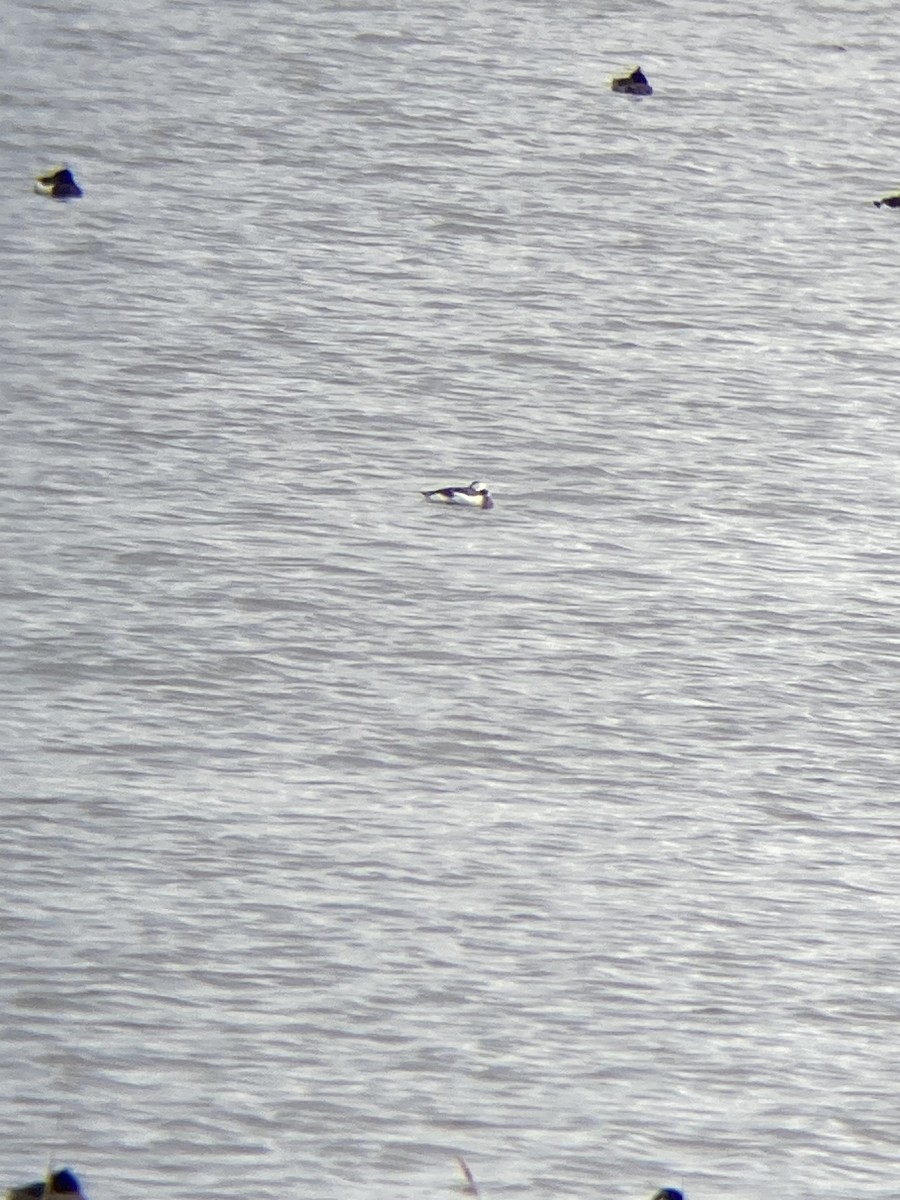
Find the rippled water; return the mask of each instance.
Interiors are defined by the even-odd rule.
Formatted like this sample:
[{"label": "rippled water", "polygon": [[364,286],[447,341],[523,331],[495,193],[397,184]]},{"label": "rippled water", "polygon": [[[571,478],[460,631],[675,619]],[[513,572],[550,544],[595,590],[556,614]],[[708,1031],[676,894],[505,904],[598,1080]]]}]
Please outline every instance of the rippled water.
[{"label": "rippled water", "polygon": [[[3,416],[2,731],[4,817],[2,1179],[37,1178],[50,1154],[80,1171],[92,1199],[458,1196],[457,1152],[469,1158],[485,1197],[636,1198],[668,1182],[695,1199],[896,1196],[897,959],[898,487],[896,280],[900,216],[870,202],[897,189],[892,82],[900,66],[894,5],[870,3],[625,2],[334,3],[8,3],[2,139]],[[425,505],[417,491],[478,477],[490,483],[497,507],[486,514]],[[64,205],[30,194],[32,177],[58,159],[71,164],[86,197]],[[609,78],[640,63],[656,89],[648,101],[612,95]]]}]

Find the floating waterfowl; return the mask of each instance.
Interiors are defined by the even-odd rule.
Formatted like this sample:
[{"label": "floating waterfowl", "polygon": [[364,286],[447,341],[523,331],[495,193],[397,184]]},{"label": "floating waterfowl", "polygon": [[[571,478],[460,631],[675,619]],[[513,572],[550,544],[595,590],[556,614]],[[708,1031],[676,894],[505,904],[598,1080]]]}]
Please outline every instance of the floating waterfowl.
[{"label": "floating waterfowl", "polygon": [[467,486],[453,487],[446,487],[430,491],[422,491],[422,495],[431,502],[470,506],[483,509],[490,509],[494,507],[494,502],[488,490],[481,482],[476,480]]},{"label": "floating waterfowl", "polygon": [[892,208],[900,208],[900,195],[893,195],[874,201],[874,206],[878,208],[885,206]]},{"label": "floating waterfowl", "polygon": [[685,1200],[682,1192],[673,1188],[663,1188],[656,1192],[651,1200]]},{"label": "floating waterfowl", "polygon": [[51,196],[58,199],[68,199],[81,197],[83,192],[68,167],[63,166],[48,174],[37,178],[34,190],[40,194]]},{"label": "floating waterfowl", "polygon": [[611,90],[618,93],[633,95],[653,95],[653,90],[646,76],[638,66],[629,76],[612,79]]},{"label": "floating waterfowl", "polygon": [[58,1171],[50,1171],[44,1180],[8,1189],[6,1193],[6,1200],[49,1200],[53,1197],[64,1197],[68,1200],[85,1200],[79,1181],[72,1171],[66,1168]]}]

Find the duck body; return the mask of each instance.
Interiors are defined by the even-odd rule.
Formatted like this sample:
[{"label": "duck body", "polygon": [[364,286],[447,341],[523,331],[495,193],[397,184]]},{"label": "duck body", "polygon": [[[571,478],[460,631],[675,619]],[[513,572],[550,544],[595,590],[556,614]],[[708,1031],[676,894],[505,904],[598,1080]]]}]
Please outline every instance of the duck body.
[{"label": "duck body", "polygon": [[653,90],[646,76],[639,66],[629,75],[612,80],[611,90],[620,94],[639,95],[653,95]]},{"label": "duck body", "polygon": [[70,199],[82,197],[83,192],[68,167],[63,166],[48,174],[37,178],[34,189],[40,194],[46,195],[59,199]]},{"label": "duck body", "polygon": [[900,195],[893,195],[874,201],[874,206],[878,208],[885,206],[892,208],[900,208]]},{"label": "duck body", "polygon": [[50,1172],[46,1179],[8,1189],[6,1193],[6,1200],[52,1200],[57,1197],[67,1200],[85,1200],[79,1181],[73,1172],[67,1168]]},{"label": "duck body", "polygon": [[477,480],[466,486],[460,486],[446,487],[430,491],[422,491],[422,495],[431,502],[473,507],[483,509],[490,509],[494,507],[494,502],[487,488]]}]

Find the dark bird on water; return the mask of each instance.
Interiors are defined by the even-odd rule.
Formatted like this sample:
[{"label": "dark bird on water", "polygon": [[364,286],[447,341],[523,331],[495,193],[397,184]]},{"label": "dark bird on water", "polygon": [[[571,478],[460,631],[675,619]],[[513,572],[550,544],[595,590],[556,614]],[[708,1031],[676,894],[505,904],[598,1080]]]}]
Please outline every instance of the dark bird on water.
[{"label": "dark bird on water", "polygon": [[56,1171],[49,1171],[47,1177],[43,1180],[7,1189],[6,1200],[54,1200],[59,1197],[63,1200],[85,1200],[79,1181],[71,1170],[66,1168]]},{"label": "dark bird on water", "polygon": [[59,199],[68,199],[81,197],[83,192],[68,167],[62,166],[54,171],[37,178],[34,191]]},{"label": "dark bird on water", "polygon": [[653,90],[646,76],[639,66],[630,75],[613,79],[611,86],[612,91],[624,94],[637,95],[653,95]]}]

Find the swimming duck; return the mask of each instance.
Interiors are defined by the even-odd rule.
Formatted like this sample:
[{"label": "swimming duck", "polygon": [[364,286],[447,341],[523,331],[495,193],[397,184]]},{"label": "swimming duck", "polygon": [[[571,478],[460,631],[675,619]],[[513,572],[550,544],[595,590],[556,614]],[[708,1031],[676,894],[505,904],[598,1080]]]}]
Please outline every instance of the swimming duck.
[{"label": "swimming duck", "polygon": [[892,208],[896,208],[900,207],[900,195],[893,195],[873,202],[875,207],[880,207],[883,205]]},{"label": "swimming duck", "polygon": [[60,199],[79,198],[84,194],[67,167],[63,166],[48,174],[37,178],[35,185],[35,191],[41,194]]},{"label": "swimming duck", "polygon": [[651,1200],[685,1200],[682,1192],[673,1188],[663,1188],[656,1192]]},{"label": "swimming duck", "polygon": [[490,509],[494,507],[494,502],[488,490],[481,482],[476,480],[466,487],[446,487],[421,493],[426,499],[433,502],[460,505],[466,505],[483,509]]},{"label": "swimming duck", "polygon": [[633,95],[653,95],[653,90],[646,76],[638,66],[631,74],[625,77],[617,78],[612,81],[611,90],[615,92]]},{"label": "swimming duck", "polygon": [[6,1200],[48,1200],[52,1197],[65,1197],[69,1200],[86,1200],[77,1178],[69,1169],[48,1172],[47,1179],[8,1189],[6,1193]]}]

